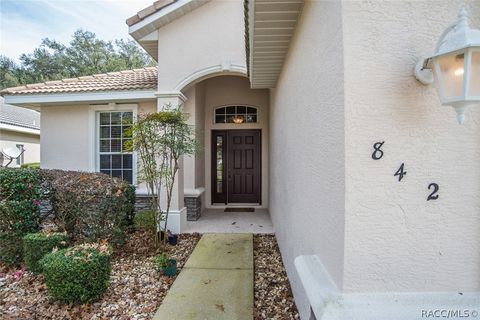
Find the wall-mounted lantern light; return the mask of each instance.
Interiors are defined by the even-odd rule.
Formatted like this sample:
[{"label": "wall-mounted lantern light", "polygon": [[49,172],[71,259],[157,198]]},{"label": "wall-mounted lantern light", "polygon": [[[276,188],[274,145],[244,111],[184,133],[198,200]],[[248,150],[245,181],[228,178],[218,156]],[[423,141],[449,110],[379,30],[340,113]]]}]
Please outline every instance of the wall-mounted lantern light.
[{"label": "wall-mounted lantern light", "polygon": [[442,105],[451,106],[454,108],[457,114],[457,119],[460,124],[464,122],[465,115],[464,114],[468,106],[480,103],[480,30],[470,28],[468,24],[468,19],[466,10],[463,7],[458,17],[458,20],[447,27],[438,40],[433,56],[418,62],[414,70],[415,76],[420,82],[427,85],[436,82],[436,87],[438,91]]}]

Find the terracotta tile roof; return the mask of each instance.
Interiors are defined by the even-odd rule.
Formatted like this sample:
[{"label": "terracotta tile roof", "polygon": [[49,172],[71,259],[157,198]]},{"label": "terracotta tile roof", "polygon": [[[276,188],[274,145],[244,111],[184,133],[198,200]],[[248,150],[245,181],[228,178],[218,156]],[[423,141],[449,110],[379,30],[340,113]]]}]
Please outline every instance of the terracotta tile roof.
[{"label": "terracotta tile roof", "polygon": [[177,1],[178,0],[160,0],[156,1],[150,6],[138,12],[138,13],[131,17],[126,20],[126,25],[131,26],[141,21],[147,17],[159,11],[165,7]]},{"label": "terracotta tile roof", "polygon": [[77,93],[88,92],[111,91],[146,90],[151,89],[153,90],[157,88],[157,67],[148,67],[144,68],[100,74],[96,74],[91,76],[85,76],[54,81],[48,81],[43,83],[29,84],[22,86],[3,89],[0,93],[2,95],[46,94],[63,93]]},{"label": "terracotta tile roof", "polygon": [[33,129],[40,130],[40,113],[36,111],[23,108],[7,104],[4,104],[3,98],[0,98],[0,123],[21,127]]}]

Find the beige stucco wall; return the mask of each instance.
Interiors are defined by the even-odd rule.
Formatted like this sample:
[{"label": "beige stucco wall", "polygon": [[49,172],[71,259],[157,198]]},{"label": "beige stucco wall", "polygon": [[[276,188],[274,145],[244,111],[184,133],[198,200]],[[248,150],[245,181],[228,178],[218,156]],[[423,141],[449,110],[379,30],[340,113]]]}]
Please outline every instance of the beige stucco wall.
[{"label": "beige stucco wall", "polygon": [[70,105],[68,106],[54,106],[42,107],[41,112],[41,126],[42,134],[40,139],[41,143],[41,167],[48,169],[80,170],[85,171],[90,170],[89,157],[90,153],[89,146],[89,105]]},{"label": "beige stucco wall", "polygon": [[[480,109],[469,108],[464,126],[457,124],[453,108],[441,106],[434,88],[421,85],[411,74],[418,57],[430,55],[440,34],[456,17],[462,5],[466,4],[475,27],[480,27],[480,1],[343,1],[343,27],[345,55],[346,181],[345,246],[344,290],[350,292],[379,291],[480,291],[480,168],[478,160],[480,156]],[[384,157],[378,161],[371,160],[372,144],[384,140]],[[430,192],[427,188],[432,181],[439,185],[439,200],[425,201]],[[400,183],[394,175],[401,163],[405,163],[407,174]]]},{"label": "beige stucco wall", "polygon": [[276,89],[271,91],[270,124],[270,214],[274,225],[277,238],[299,310],[305,318],[308,313],[307,300],[293,264],[295,256],[306,254],[318,254],[339,288],[343,283],[345,184],[344,118],[343,63],[341,13],[341,6],[339,2],[329,1],[308,1],[305,5]]},{"label": "beige stucco wall", "polygon": [[[24,145],[25,151],[23,155],[24,159],[24,163],[40,162],[40,136],[38,135],[31,134],[13,131],[0,129],[0,151],[7,148],[14,147],[18,144]],[[3,164],[9,163],[5,158]],[[14,162],[9,166],[14,166],[16,162]]]},{"label": "beige stucco wall", "polygon": [[160,92],[173,90],[180,82],[193,74],[206,68],[228,64],[237,65],[245,67],[246,63],[245,58],[244,29],[243,1],[213,1],[209,2],[186,15],[181,17],[158,30],[158,68],[159,72],[158,87]]},{"label": "beige stucco wall", "polygon": [[[41,168],[89,171],[93,171],[97,170],[95,161],[96,157],[95,114],[98,110],[113,110],[114,105],[94,105],[83,104],[79,105],[68,105],[42,106],[41,111],[42,134],[40,138],[41,147]],[[130,103],[127,105],[137,106],[137,113],[143,113],[152,112],[156,110],[156,101],[146,101],[137,103]],[[117,104],[120,107],[124,104]]]},{"label": "beige stucco wall", "polygon": [[[206,207],[213,207],[211,203],[211,164],[211,130],[234,129],[261,129],[262,159],[262,203],[260,208],[268,208],[269,154],[268,148],[269,134],[269,94],[267,89],[250,89],[248,78],[227,76],[222,76],[209,79],[205,81],[205,134],[204,138],[205,162],[205,178],[206,192],[205,197]],[[214,124],[214,108],[226,105],[250,105],[258,108],[258,123],[246,123],[239,125],[227,123],[228,124]]]}]

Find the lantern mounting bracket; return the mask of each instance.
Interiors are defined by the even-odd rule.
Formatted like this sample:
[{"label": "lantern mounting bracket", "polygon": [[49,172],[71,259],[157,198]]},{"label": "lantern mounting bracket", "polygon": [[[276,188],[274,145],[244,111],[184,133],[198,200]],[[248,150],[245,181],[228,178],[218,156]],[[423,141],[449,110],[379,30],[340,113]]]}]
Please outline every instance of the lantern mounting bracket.
[{"label": "lantern mounting bracket", "polygon": [[429,85],[433,84],[434,80],[433,71],[432,73],[432,68],[427,66],[426,61],[430,59],[428,58],[426,59],[420,59],[416,64],[414,70],[414,74],[417,80],[423,84],[425,85]]}]

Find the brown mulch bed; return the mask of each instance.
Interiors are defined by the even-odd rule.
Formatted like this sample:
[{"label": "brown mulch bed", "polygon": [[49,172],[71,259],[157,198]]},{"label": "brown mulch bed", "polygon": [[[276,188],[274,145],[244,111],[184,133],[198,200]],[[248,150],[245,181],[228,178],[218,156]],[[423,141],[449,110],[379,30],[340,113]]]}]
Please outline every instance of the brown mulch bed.
[{"label": "brown mulch bed", "polygon": [[[0,319],[151,319],[173,282],[174,278],[162,277],[154,268],[150,258],[156,254],[149,244],[151,238],[146,234],[138,231],[131,234],[125,247],[113,257],[110,285],[107,291],[100,301],[92,304],[76,305],[67,305],[52,301],[48,297],[42,275],[36,276],[28,272],[23,273],[17,280],[13,271],[7,272],[0,267]],[[254,300],[254,319],[277,319],[282,320],[299,319],[286,273],[274,235],[254,235],[254,263],[255,267]],[[198,234],[183,234],[179,236],[178,246],[168,246],[169,254],[177,259],[179,270],[184,264],[202,235]]]},{"label": "brown mulch bed", "polygon": [[267,319],[271,320],[276,319],[280,320],[299,319],[299,315],[294,301],[290,286],[277,243],[274,235],[266,235],[254,234],[254,263],[255,269],[254,292],[254,320]]},{"label": "brown mulch bed", "polygon": [[[42,277],[26,272],[17,280],[12,272],[0,274],[0,319],[7,319],[145,319],[151,319],[173,282],[174,278],[162,277],[154,267],[150,258],[157,253],[149,245],[150,238],[148,234],[138,231],[131,234],[125,247],[112,258],[112,270],[109,288],[101,300],[93,304],[75,305],[66,305],[52,301],[48,297]],[[200,234],[183,234],[179,237],[177,246],[168,246],[169,254],[178,261],[178,268],[182,267],[193,250],[201,236]]]}]

